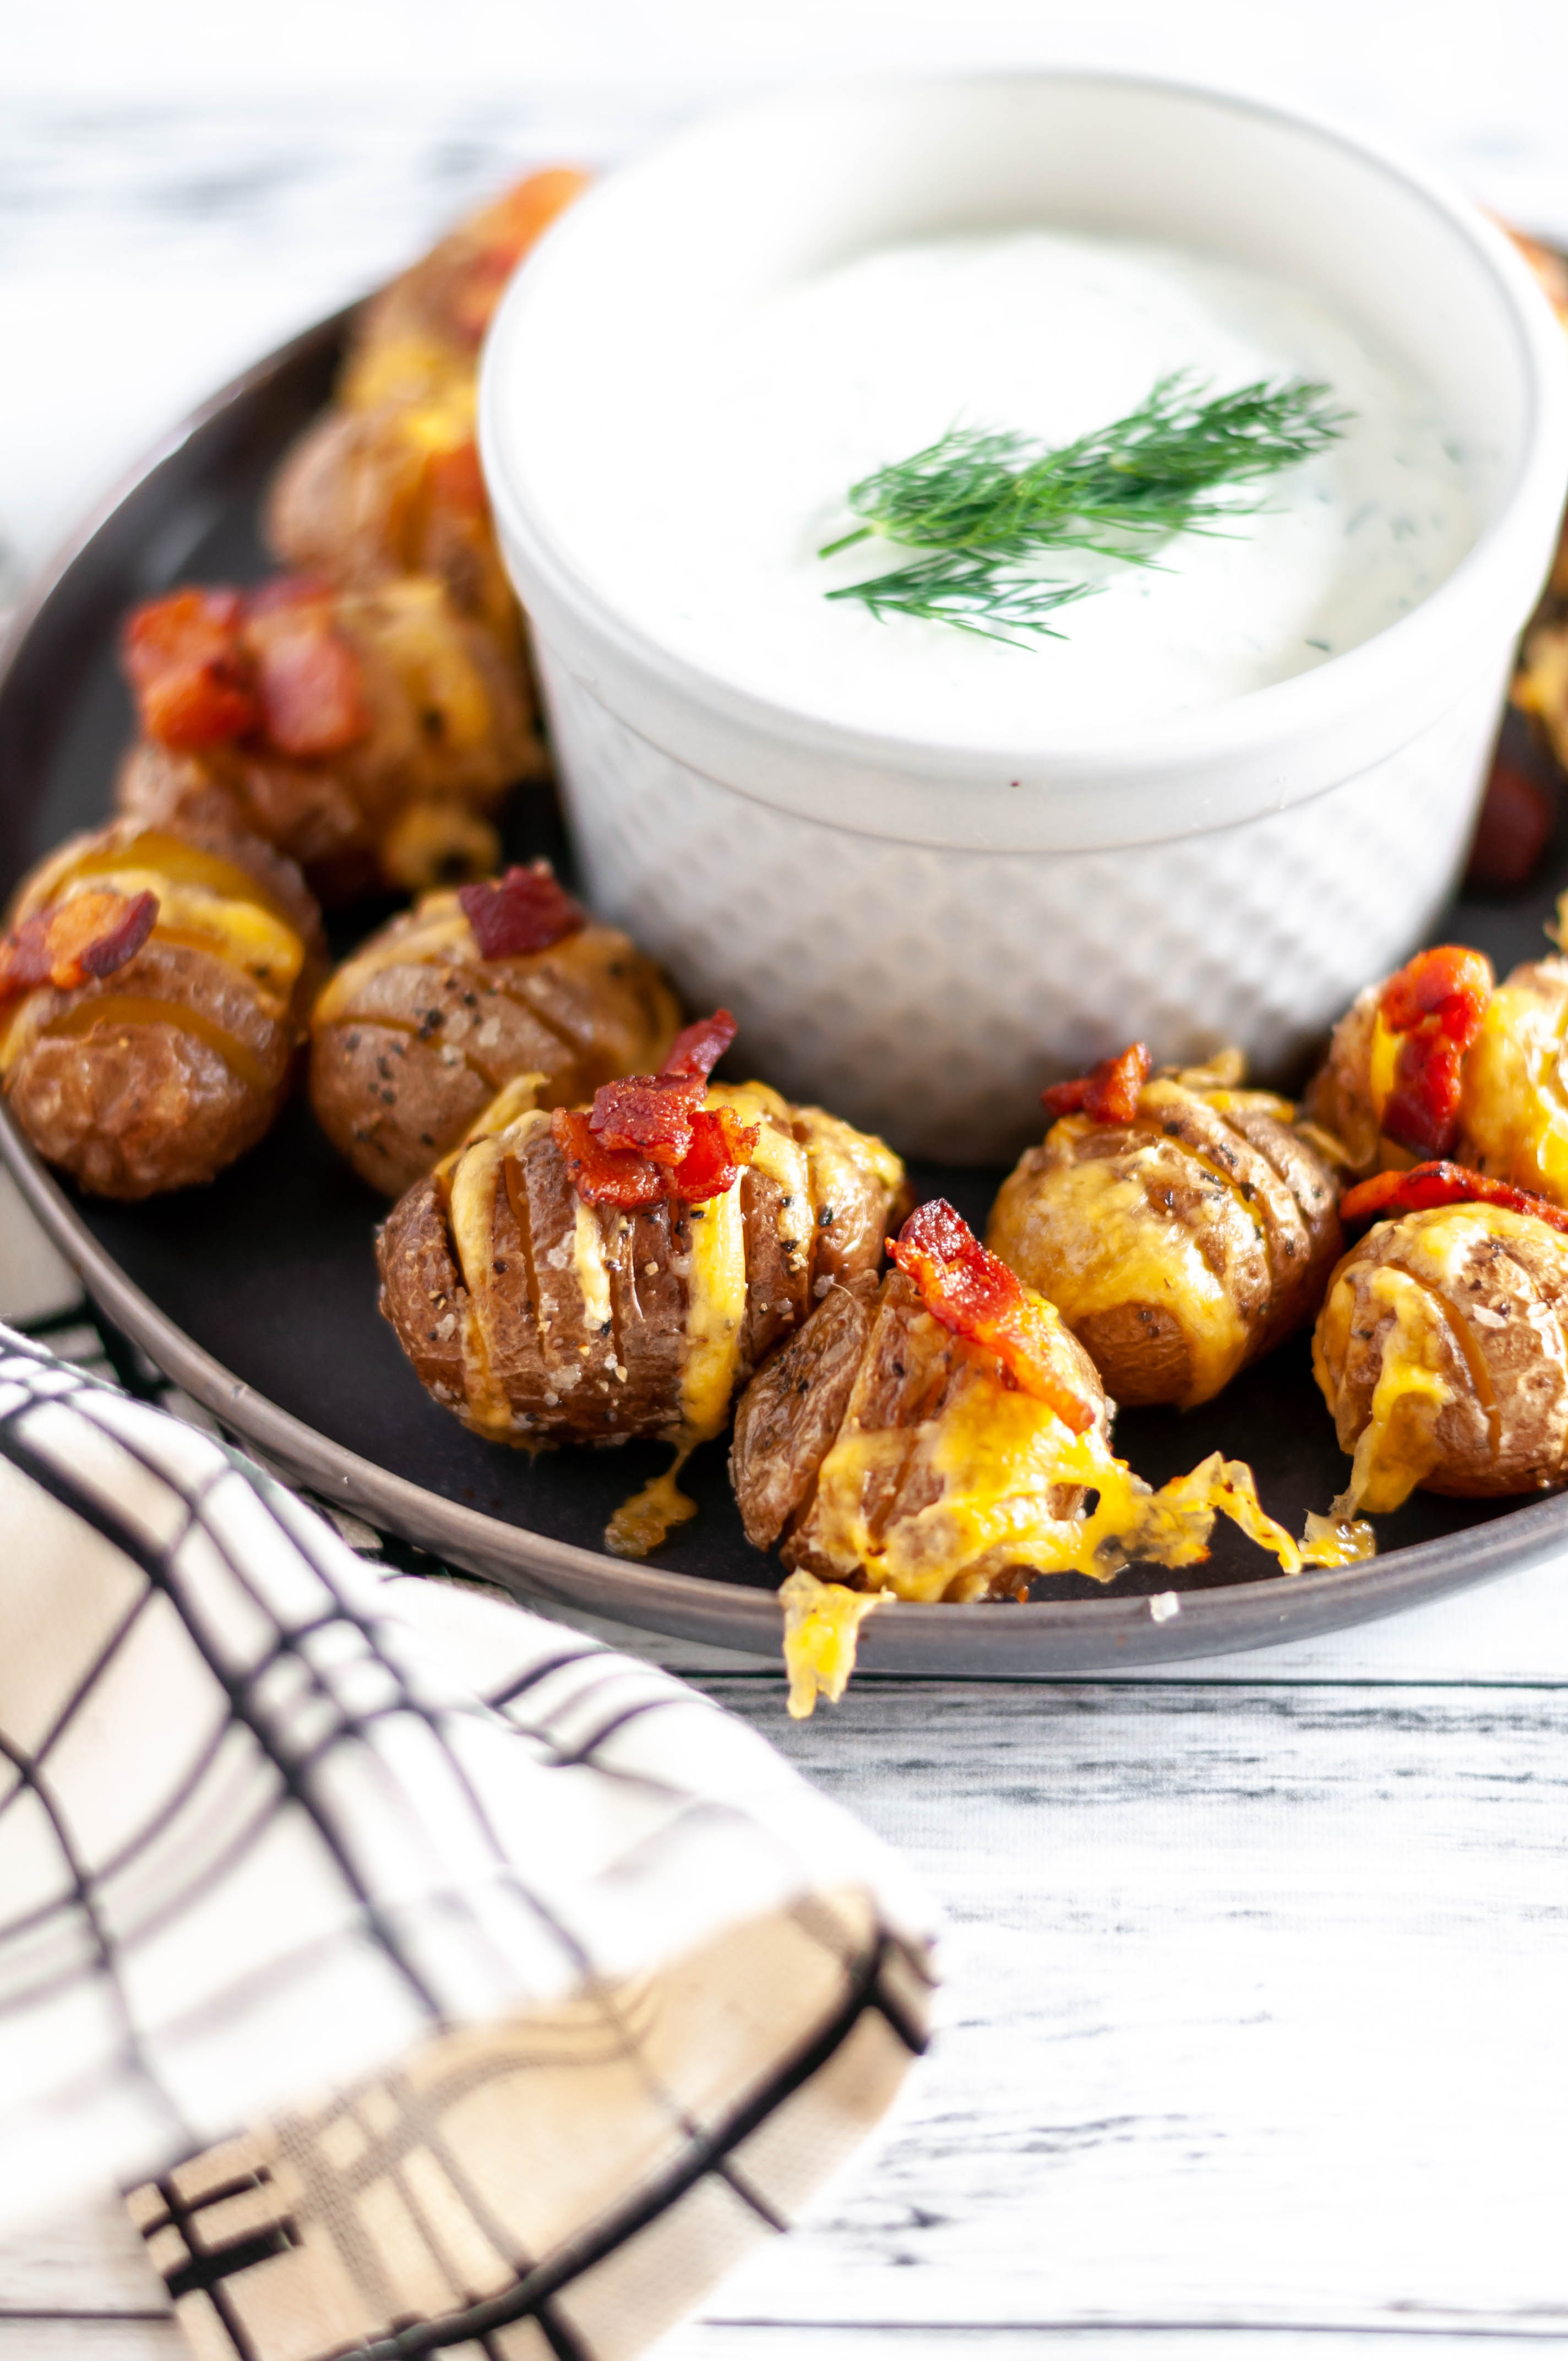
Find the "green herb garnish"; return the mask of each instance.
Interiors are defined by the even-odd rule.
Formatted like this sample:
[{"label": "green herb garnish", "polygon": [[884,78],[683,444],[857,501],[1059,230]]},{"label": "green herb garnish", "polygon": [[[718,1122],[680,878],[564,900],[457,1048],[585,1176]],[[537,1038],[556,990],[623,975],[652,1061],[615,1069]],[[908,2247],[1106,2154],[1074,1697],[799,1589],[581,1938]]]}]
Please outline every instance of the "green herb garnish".
[{"label": "green herb garnish", "polygon": [[893,571],[827,592],[828,599],[858,599],[880,619],[902,612],[1021,645],[1017,633],[1062,637],[1046,618],[1100,586],[1050,578],[1033,569],[1044,552],[1075,550],[1135,564],[1157,564],[1156,546],[1178,533],[1213,530],[1212,520],[1255,512],[1262,504],[1211,498],[1220,489],[1270,476],[1322,450],[1341,434],[1351,413],[1328,409],[1330,388],[1305,380],[1263,381],[1206,401],[1190,375],[1162,377],[1145,401],[1120,420],[1054,449],[1021,434],[959,427],[906,460],[876,470],[850,488],[846,503],[859,523],[818,550],[823,558],[873,538],[927,554]]}]

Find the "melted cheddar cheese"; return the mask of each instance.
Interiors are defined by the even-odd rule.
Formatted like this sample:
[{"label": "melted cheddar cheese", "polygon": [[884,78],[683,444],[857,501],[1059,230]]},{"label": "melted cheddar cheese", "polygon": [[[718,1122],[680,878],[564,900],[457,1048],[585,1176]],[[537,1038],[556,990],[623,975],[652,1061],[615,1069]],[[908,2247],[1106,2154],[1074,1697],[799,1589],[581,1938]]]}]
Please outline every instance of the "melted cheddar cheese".
[{"label": "melted cheddar cheese", "polygon": [[1069,1327],[1127,1304],[1142,1303],[1170,1315],[1182,1334],[1188,1352],[1187,1397],[1200,1400],[1220,1390],[1245,1357],[1250,1332],[1223,1278],[1203,1255],[1199,1236],[1175,1212],[1160,1209],[1136,1171],[1121,1170],[1105,1159],[1060,1164],[1051,1175],[1050,1188],[1029,1202],[1024,1220],[1031,1264],[1049,1268],[1052,1299]]},{"label": "melted cheddar cheese", "polygon": [[1552,999],[1523,984],[1503,983],[1494,992],[1478,1036],[1464,1062],[1461,1121],[1464,1147],[1468,1159],[1488,1174],[1548,1197],[1554,1203],[1568,1204],[1568,1092],[1564,1089],[1563,1061],[1568,1047],[1568,990]]}]

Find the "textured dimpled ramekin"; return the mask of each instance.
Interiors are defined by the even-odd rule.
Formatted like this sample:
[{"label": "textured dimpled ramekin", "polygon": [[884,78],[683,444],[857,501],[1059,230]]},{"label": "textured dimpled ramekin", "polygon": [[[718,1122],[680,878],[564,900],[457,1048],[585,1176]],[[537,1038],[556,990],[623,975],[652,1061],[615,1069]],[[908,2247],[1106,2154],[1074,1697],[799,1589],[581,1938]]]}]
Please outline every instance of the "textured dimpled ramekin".
[{"label": "textured dimpled ramekin", "polygon": [[[1400,960],[1436,919],[1463,862],[1515,641],[1546,572],[1568,473],[1568,346],[1522,263],[1493,225],[1420,175],[1297,117],[1212,93],[1111,77],[1065,74],[797,92],[701,126],[605,182],[554,230],[502,304],[481,377],[481,446],[508,565],[529,612],[569,820],[591,898],[667,965],[692,1005],[732,1007],[748,1068],[921,1154],[961,1162],[1000,1159],[1040,1132],[1040,1085],[1139,1037],[1163,1060],[1239,1042],[1264,1077],[1288,1068],[1365,982]],[[1003,752],[861,733],[755,697],[658,645],[573,558],[570,484],[636,399],[637,374],[681,348],[684,318],[883,240],[1039,221],[1183,241],[1279,269],[1338,301],[1429,380],[1467,451],[1482,519],[1476,544],[1449,579],[1399,623],[1311,673],[1204,711]]]}]

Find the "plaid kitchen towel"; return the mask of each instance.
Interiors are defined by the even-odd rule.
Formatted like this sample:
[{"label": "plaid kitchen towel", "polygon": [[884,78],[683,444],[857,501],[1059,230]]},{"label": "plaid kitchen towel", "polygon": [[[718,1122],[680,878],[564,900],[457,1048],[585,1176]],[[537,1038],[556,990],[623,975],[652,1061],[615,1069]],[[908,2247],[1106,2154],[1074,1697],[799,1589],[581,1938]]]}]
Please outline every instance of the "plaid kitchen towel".
[{"label": "plaid kitchen towel", "polygon": [[[929,1984],[923,1907],[891,1855],[750,1731],[677,1681],[480,1592],[374,1569],[309,1509],[224,1444],[9,1330],[0,1334],[0,2221],[14,2221],[117,2181],[200,2354],[266,2361],[448,2353],[507,2361],[631,2355],[693,2304],[754,2237],[779,2228],[884,2111],[924,2037]],[[27,1313],[91,1358],[89,1339],[124,1354],[80,1306]]]}]

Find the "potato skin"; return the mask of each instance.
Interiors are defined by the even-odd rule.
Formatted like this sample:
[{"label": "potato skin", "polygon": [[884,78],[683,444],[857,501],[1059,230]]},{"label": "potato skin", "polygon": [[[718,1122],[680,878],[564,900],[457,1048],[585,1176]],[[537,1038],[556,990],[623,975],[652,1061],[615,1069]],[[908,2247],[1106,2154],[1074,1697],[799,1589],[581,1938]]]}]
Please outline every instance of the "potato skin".
[{"label": "potato skin", "polygon": [[145,741],[131,748],[115,785],[116,809],[156,826],[181,829],[192,807],[221,808],[232,829],[258,836],[300,865],[323,900],[337,904],[381,885],[416,892],[449,880],[488,874],[499,862],[499,843],[489,818],[510,785],[543,769],[528,682],[520,657],[481,624],[455,611],[440,583],[423,576],[342,591],[332,600],[332,629],[356,651],[368,726],[363,737],[335,756],[292,761],[261,741],[227,742],[196,752],[178,752]]},{"label": "potato skin", "polygon": [[1563,1207],[1568,1203],[1568,959],[1556,956],[1519,965],[1494,992],[1477,1037],[1465,1059],[1456,1161],[1538,1194]]},{"label": "potato skin", "polygon": [[[946,1429],[967,1416],[975,1389],[998,1387],[989,1357],[949,1332],[926,1310],[908,1278],[894,1269],[879,1281],[870,1273],[831,1290],[803,1328],[757,1372],[738,1404],[730,1458],[730,1477],[749,1541],[761,1549],[779,1544],[784,1565],[839,1582],[861,1578],[832,1541],[821,1514],[817,1484],[825,1462],[840,1436],[908,1435],[908,1450],[869,1455],[860,1484],[859,1510],[872,1542],[885,1543],[894,1528],[941,1500],[948,1477],[942,1445]],[[1059,1340],[1073,1385],[1095,1406],[1095,1427],[1102,1441],[1109,1433],[1109,1408],[1088,1354],[1064,1331]],[[957,1564],[950,1596],[970,1598],[1016,1590],[1020,1577],[1011,1565],[992,1566],[977,1582]],[[1058,1483],[1035,1503],[1041,1517],[1075,1517],[1083,1503],[1083,1488]]]},{"label": "potato skin", "polygon": [[1371,1082],[1372,1053],[1379,1005],[1388,979],[1365,987],[1333,1031],[1323,1063],[1310,1084],[1303,1104],[1308,1118],[1336,1138],[1345,1150],[1347,1173],[1354,1179],[1365,1178],[1383,1168],[1384,1159],[1399,1166],[1409,1160],[1381,1138]]},{"label": "potato skin", "polygon": [[548,1107],[582,1104],[604,1082],[625,1073],[655,1071],[681,1021],[679,1007],[659,971],[619,929],[593,923],[543,951],[504,959],[483,959],[455,893],[437,893],[389,921],[338,970],[312,1016],[311,1101],[323,1131],[367,1184],[388,1196],[399,1196],[453,1148],[506,1083],[527,1072],[543,1076],[537,1104]]},{"label": "potato skin", "polygon": [[1133,1122],[1116,1125],[1071,1115],[1056,1123],[1041,1146],[1027,1152],[999,1191],[986,1242],[1026,1283],[1049,1298],[1090,1355],[1108,1391],[1118,1403],[1193,1405],[1212,1397],[1247,1364],[1312,1317],[1340,1246],[1335,1172],[1320,1148],[1291,1127],[1288,1104],[1263,1093],[1194,1086],[1168,1075],[1146,1084]]},{"label": "potato skin", "polygon": [[[715,1208],[667,1202],[629,1213],[580,1206],[543,1113],[525,1114],[494,1138],[481,1137],[398,1202],[378,1237],[383,1310],[422,1383],[477,1433],[525,1446],[546,1440],[619,1442],[631,1436],[694,1440],[682,1391],[689,1362],[696,1228]],[[902,1188],[902,1170],[881,1143],[861,1137],[853,1172],[841,1139],[831,1208],[814,1196],[808,1116],[757,1085],[722,1091],[722,1099],[773,1129],[778,1168],[794,1175],[790,1184],[753,1166],[737,1184],[746,1286],[729,1392],[743,1385],[759,1357],[793,1331],[840,1272],[875,1269],[888,1217]],[[585,1291],[584,1275],[603,1271],[602,1318]]]},{"label": "potato skin", "polygon": [[[390,405],[371,411],[329,410],[311,424],[285,455],[267,496],[263,537],[279,562],[340,585],[363,586],[407,573],[440,579],[455,609],[484,623],[509,653],[521,656],[520,613],[499,555],[487,503],[443,497],[435,456],[421,429],[428,420],[443,443],[451,444],[453,432],[440,412]],[[458,434],[472,423],[464,416],[454,423]]]},{"label": "potato skin", "polygon": [[[297,873],[265,845],[229,833],[208,818],[186,840],[256,885],[256,900],[299,939],[299,979],[281,994],[217,949],[168,939],[159,928],[120,969],[70,990],[41,986],[5,1011],[5,1085],[7,1104],[40,1156],[69,1172],[91,1193],[126,1201],[207,1182],[266,1134],[288,1093],[302,1033],[302,1010],[313,991],[323,958],[319,914]],[[123,822],[73,840],[47,861],[22,889],[14,916],[18,920],[48,908],[84,857],[109,865],[109,884],[115,856],[137,874],[157,870],[170,841]]]},{"label": "potato skin", "polygon": [[[1553,956],[1520,964],[1493,990],[1477,1034],[1464,1057],[1453,1160],[1566,1206],[1568,1199],[1568,958]],[[1387,981],[1366,987],[1335,1029],[1322,1067],[1310,1086],[1306,1105],[1310,1117],[1343,1143],[1353,1177],[1407,1168],[1419,1159],[1382,1135],[1373,1074],[1378,1009]]]},{"label": "potato skin", "polygon": [[1492,1498],[1559,1488],[1568,1472],[1568,1238],[1535,1217],[1482,1204],[1459,1204],[1379,1223],[1342,1259],[1332,1275],[1312,1341],[1314,1369],[1344,1451],[1354,1454],[1354,1504],[1377,1512],[1397,1508],[1413,1488],[1460,1498]]}]

